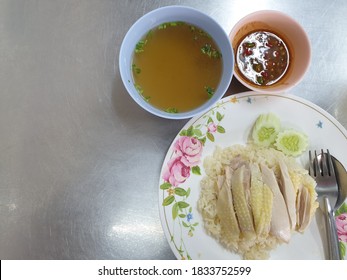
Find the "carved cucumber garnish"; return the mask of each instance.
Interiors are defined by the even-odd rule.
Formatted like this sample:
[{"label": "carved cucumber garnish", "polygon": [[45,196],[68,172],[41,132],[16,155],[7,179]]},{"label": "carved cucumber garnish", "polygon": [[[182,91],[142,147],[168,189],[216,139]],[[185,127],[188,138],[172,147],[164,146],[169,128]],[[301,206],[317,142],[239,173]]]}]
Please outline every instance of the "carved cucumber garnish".
[{"label": "carved cucumber garnish", "polygon": [[294,156],[294,157],[298,156],[303,153],[306,149],[308,145],[308,137],[304,134],[300,132],[293,130],[286,130],[284,131],[279,133],[276,138],[275,147],[287,155]]},{"label": "carved cucumber garnish", "polygon": [[276,115],[272,113],[267,113],[269,114],[261,114],[257,119],[254,125],[252,133],[252,137],[254,141],[255,144],[265,147],[268,147],[275,142],[277,134],[278,134],[281,126],[280,120]]}]

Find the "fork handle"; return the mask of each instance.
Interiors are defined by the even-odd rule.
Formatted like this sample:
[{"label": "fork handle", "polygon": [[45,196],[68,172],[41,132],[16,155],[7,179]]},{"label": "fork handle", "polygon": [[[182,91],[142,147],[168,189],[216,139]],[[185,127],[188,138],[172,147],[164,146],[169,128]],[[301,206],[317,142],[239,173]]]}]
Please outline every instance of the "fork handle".
[{"label": "fork handle", "polygon": [[339,245],[337,231],[335,220],[334,216],[333,211],[329,202],[328,197],[324,197],[325,213],[324,217],[325,215],[328,243],[328,256],[330,260],[340,260],[341,258],[339,249]]}]

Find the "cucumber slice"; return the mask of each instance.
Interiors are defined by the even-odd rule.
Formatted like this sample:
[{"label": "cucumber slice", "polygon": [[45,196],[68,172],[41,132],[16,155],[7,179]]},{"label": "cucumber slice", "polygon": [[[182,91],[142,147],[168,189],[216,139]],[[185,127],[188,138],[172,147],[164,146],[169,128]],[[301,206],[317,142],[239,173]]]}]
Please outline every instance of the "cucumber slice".
[{"label": "cucumber slice", "polygon": [[308,137],[303,133],[293,130],[286,130],[278,134],[276,139],[275,146],[278,150],[282,151],[284,154],[295,157],[298,156],[303,153],[306,149],[308,145]]},{"label": "cucumber slice", "polygon": [[276,138],[281,126],[280,120],[276,115],[272,113],[267,113],[269,114],[261,114],[257,119],[254,125],[252,133],[252,137],[254,141],[254,143],[264,147],[268,147],[275,142]]}]

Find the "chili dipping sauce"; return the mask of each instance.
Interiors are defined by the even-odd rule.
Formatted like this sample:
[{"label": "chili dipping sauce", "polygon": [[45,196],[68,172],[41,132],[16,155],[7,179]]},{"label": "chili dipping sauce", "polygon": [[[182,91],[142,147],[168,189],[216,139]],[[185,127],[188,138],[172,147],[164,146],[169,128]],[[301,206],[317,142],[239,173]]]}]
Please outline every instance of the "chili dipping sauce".
[{"label": "chili dipping sauce", "polygon": [[290,56],[285,42],[280,37],[273,33],[266,31],[257,31],[247,35],[238,46],[236,54],[236,60],[239,70],[246,80],[259,86],[269,86],[279,81],[285,74],[288,68]]}]

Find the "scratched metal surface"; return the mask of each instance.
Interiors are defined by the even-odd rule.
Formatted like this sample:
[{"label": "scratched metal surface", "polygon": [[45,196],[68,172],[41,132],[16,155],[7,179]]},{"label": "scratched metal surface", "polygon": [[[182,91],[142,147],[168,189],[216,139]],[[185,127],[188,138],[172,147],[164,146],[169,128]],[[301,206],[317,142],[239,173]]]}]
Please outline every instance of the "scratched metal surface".
[{"label": "scratched metal surface", "polygon": [[[249,13],[261,9],[275,9],[288,13],[304,26],[312,42],[312,63],[304,81],[290,92],[312,101],[326,110],[347,128],[347,28],[347,2],[343,0],[324,0],[260,1],[255,0],[173,1],[59,0],[0,0],[0,259],[175,259],[161,228],[158,212],[158,188],[159,174],[165,154],[174,137],[187,120],[171,121],[152,116],[138,107],[127,94],[121,82],[118,66],[119,49],[123,38],[129,27],[143,14],[155,8],[170,4],[179,4],[194,7],[214,17],[228,33],[237,20]],[[227,95],[247,90],[233,79]]]}]

